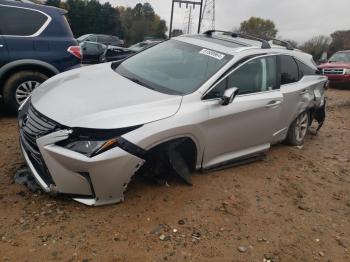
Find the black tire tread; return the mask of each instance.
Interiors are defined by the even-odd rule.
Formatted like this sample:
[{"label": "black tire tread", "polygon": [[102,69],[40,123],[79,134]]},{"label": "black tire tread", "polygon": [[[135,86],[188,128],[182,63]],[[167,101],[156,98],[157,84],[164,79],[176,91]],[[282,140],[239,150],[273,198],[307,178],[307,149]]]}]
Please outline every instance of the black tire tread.
[{"label": "black tire tread", "polygon": [[4,104],[12,111],[17,111],[17,110],[19,106],[16,100],[15,95],[16,90],[20,81],[21,81],[25,82],[27,78],[28,79],[37,78],[35,79],[41,80],[41,83],[48,79],[48,78],[49,77],[42,73],[37,71],[26,70],[24,71],[20,71],[15,73],[8,78],[5,83],[3,90]]}]

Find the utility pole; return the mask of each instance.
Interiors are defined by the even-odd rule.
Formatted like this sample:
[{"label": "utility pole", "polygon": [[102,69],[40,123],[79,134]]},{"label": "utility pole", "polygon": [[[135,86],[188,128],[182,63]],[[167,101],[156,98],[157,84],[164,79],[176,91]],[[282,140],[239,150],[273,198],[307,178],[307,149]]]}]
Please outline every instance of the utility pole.
[{"label": "utility pole", "polygon": [[202,21],[201,25],[202,31],[211,30],[215,30],[215,24],[216,14],[215,10],[216,6],[215,0],[205,0],[205,2],[202,13]]},{"label": "utility pole", "polygon": [[198,33],[200,33],[202,18],[203,0],[198,1],[182,0],[172,0],[171,17],[170,22],[169,37],[170,39],[172,35],[173,25],[174,5],[175,3],[179,3],[180,9],[181,7],[181,5],[183,4],[187,5],[186,6],[187,9],[189,5],[193,5],[193,10],[197,4],[198,5],[200,6],[199,20],[198,27]]},{"label": "utility pole", "polygon": [[174,0],[172,0],[171,16],[170,25],[169,34],[169,38],[171,38],[172,34],[173,20],[174,8],[174,4],[175,4]]},{"label": "utility pole", "polygon": [[198,34],[200,33],[202,21],[202,16],[203,4],[203,0],[201,0],[200,5],[199,21],[198,28]]},{"label": "utility pole", "polygon": [[187,34],[190,34],[190,28],[192,21],[191,23],[192,16],[191,18],[192,14],[192,8],[191,6],[189,12],[188,23]]}]

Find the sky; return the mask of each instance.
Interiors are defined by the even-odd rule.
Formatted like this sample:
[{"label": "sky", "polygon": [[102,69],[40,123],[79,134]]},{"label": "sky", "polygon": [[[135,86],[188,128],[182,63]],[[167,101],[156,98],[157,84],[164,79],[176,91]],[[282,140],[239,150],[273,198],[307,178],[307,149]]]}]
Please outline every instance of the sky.
[{"label": "sky", "polygon": [[[291,39],[301,43],[315,36],[322,35],[328,35],[337,30],[350,30],[350,0],[216,0],[216,29],[225,30],[231,30],[239,27],[240,23],[252,16],[256,16],[270,19],[274,21],[278,30],[278,36],[285,39]],[[125,6],[133,6],[139,2],[149,2],[161,18],[167,21],[167,27],[170,24],[171,0],[108,0],[114,6],[124,5]],[[184,22],[187,21],[188,12],[183,4],[181,10],[176,3],[175,7],[174,26],[173,28],[184,29]],[[193,17],[192,34],[196,31],[199,9],[200,8],[196,8],[193,13]],[[106,2],[106,0],[99,0],[102,2]],[[195,2],[201,0],[191,0]]]}]

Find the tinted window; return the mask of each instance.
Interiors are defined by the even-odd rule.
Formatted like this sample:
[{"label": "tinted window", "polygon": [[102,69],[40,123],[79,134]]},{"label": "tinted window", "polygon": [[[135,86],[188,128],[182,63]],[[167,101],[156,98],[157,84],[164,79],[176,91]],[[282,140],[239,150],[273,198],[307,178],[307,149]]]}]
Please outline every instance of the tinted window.
[{"label": "tinted window", "polygon": [[304,76],[310,75],[314,75],[316,74],[316,70],[311,68],[303,63],[297,60],[297,62],[299,70],[299,79],[300,79]]},{"label": "tinted window", "polygon": [[155,46],[133,56],[122,63],[116,70],[116,72],[133,81],[157,91],[169,94],[189,94],[196,90],[206,81],[211,77],[232,58],[232,56],[211,50],[204,49],[201,47],[175,40],[169,40]]},{"label": "tinted window", "polygon": [[281,85],[293,83],[298,81],[299,79],[298,69],[297,65],[295,61],[292,57],[288,56],[280,56],[281,66]]},{"label": "tinted window", "polygon": [[44,24],[47,20],[49,18],[45,15],[36,11],[26,9],[10,7],[0,6],[0,30],[3,35],[28,36],[35,34]]},{"label": "tinted window", "polygon": [[111,40],[109,36],[107,36],[99,35],[98,38],[98,42],[101,43],[106,44],[111,42]]},{"label": "tinted window", "polygon": [[97,36],[93,35],[91,35],[84,40],[84,41],[97,42]]},{"label": "tinted window", "polygon": [[221,98],[224,92],[228,88],[235,87],[239,88],[239,93],[240,95],[260,92],[269,91],[277,88],[277,67],[276,56],[267,57],[257,58],[244,64],[236,70],[230,75],[225,79],[218,84],[206,97],[206,99]]}]

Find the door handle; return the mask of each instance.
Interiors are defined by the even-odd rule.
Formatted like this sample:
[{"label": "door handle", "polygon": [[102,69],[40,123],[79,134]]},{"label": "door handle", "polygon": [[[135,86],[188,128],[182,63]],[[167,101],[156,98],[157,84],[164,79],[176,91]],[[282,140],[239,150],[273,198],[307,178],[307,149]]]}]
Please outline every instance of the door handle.
[{"label": "door handle", "polygon": [[0,48],[4,47],[4,45],[0,44]]},{"label": "door handle", "polygon": [[304,95],[304,94],[308,93],[309,90],[307,89],[305,89],[301,91],[300,94],[300,95]]},{"label": "door handle", "polygon": [[279,100],[275,100],[277,101],[271,101],[267,104],[264,106],[267,108],[273,108],[278,106],[283,102]]}]

